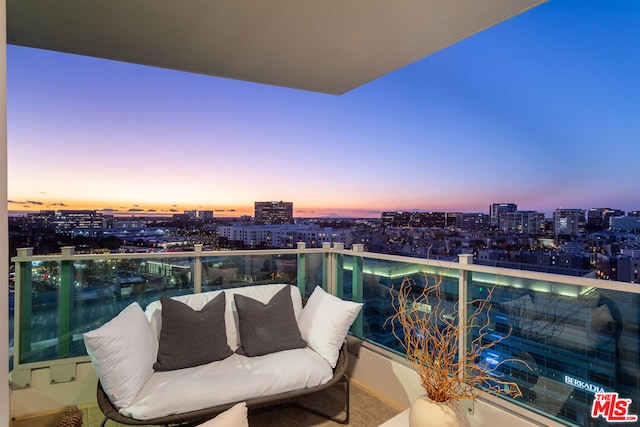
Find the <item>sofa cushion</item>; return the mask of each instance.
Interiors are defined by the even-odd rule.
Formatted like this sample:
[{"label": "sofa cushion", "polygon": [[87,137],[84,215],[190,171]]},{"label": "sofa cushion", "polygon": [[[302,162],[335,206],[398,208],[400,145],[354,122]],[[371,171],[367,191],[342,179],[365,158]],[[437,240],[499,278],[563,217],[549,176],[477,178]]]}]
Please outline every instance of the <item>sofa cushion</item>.
[{"label": "sofa cushion", "polygon": [[327,362],[309,347],[298,349],[288,350],[251,358],[234,353],[226,359],[195,367],[171,371],[155,372],[145,384],[132,404],[120,411],[123,415],[142,420],[149,420],[164,416],[181,413],[273,395],[290,391],[308,388],[324,384],[333,377],[333,371]]},{"label": "sofa cushion", "polygon": [[[183,302],[196,310],[200,310],[205,304],[221,293],[225,293],[226,297],[225,328],[226,326],[227,342],[232,350],[236,350],[239,344],[239,340],[237,330],[238,320],[233,295],[238,294],[247,296],[259,301],[266,303],[279,291],[286,286],[290,291],[296,319],[298,319],[302,310],[302,302],[300,293],[297,287],[286,284],[268,284],[266,285],[255,285],[222,290],[212,291],[201,293],[184,295],[172,297],[172,299]],[[145,313],[153,330],[155,335],[159,340],[162,321],[161,311],[161,304],[159,300],[148,304]]]},{"label": "sofa cushion", "polygon": [[156,358],[157,341],[139,304],[135,302],[128,306],[114,318],[97,329],[86,333],[83,336],[86,348],[103,388],[113,405],[119,408],[127,407],[134,399],[145,383],[153,373],[153,364]]},{"label": "sofa cushion", "polygon": [[198,425],[198,427],[248,427],[248,413],[245,401],[235,405],[226,411],[221,413],[213,419]]},{"label": "sofa cushion", "polygon": [[196,366],[225,358],[231,355],[232,351],[227,343],[225,324],[225,294],[221,293],[212,299],[200,310],[195,310],[183,303],[164,296],[161,297],[162,313],[162,323],[156,363],[152,367],[157,371],[165,371]]},{"label": "sofa cushion", "polygon": [[266,304],[243,295],[238,294],[234,295],[238,317],[238,329],[240,340],[240,345],[236,352],[247,356],[258,356],[279,351],[306,347],[306,342],[302,339],[293,308],[290,290],[285,286],[272,297],[270,301]]},{"label": "sofa cushion", "polygon": [[340,349],[351,325],[354,321],[361,309],[363,304],[343,300],[327,293],[318,285],[311,295],[302,311],[299,321],[299,325],[302,337],[312,349],[325,358],[332,368],[336,366]]}]

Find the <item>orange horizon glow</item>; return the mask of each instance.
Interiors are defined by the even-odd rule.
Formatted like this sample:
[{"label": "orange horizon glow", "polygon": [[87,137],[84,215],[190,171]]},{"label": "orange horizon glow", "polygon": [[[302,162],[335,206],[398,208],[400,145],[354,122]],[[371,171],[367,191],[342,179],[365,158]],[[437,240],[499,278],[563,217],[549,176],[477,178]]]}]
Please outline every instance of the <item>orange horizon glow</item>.
[{"label": "orange horizon glow", "polygon": [[[235,205],[227,204],[188,204],[146,203],[135,203],[93,200],[82,200],[61,202],[44,199],[18,201],[10,198],[7,209],[15,214],[51,210],[94,210],[107,214],[111,213],[118,216],[135,215],[165,215],[180,214],[190,210],[203,211],[214,211],[214,217],[221,217],[226,218],[247,215],[254,216],[254,201]],[[339,206],[319,205],[298,205],[294,200],[294,217],[340,217],[379,218],[384,211],[435,211],[458,212],[485,212],[489,209],[481,209],[471,210],[457,203],[441,201],[428,207],[408,203],[402,206],[397,203],[390,204],[380,203],[363,208],[357,206],[353,203]],[[268,201],[276,199],[261,199],[257,201]],[[281,199],[285,201],[292,201],[289,199]]]},{"label": "orange horizon glow", "polygon": [[[203,211],[214,211],[214,217],[237,217],[245,215],[254,216],[254,203],[239,205],[213,205],[191,204],[174,205],[163,203],[139,203],[134,204],[126,203],[111,203],[100,201],[53,202],[44,200],[40,201],[14,201],[10,200],[8,204],[9,211],[16,213],[22,213],[37,212],[45,210],[95,210],[107,214],[112,213],[119,216],[134,215],[165,215],[180,214],[190,210]],[[298,206],[294,202],[294,217],[313,217],[336,216],[371,218],[380,216],[382,211],[361,209],[349,207],[338,208],[334,207]]]}]

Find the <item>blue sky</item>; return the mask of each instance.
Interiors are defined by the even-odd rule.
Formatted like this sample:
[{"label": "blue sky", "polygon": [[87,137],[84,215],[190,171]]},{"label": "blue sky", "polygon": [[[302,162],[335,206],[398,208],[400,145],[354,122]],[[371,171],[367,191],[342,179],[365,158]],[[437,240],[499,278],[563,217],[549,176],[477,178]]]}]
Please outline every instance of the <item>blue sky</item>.
[{"label": "blue sky", "polygon": [[254,200],[292,200],[296,216],[344,215],[379,216],[380,211],[410,209],[485,212],[493,202],[514,202],[521,208],[549,213],[558,208],[610,207],[626,210],[640,210],[640,179],[636,165],[640,157],[640,83],[640,2],[632,0],[554,0],[339,97],[46,51],[8,46],[9,209],[103,208],[172,211],[211,209],[224,216],[251,212]]}]

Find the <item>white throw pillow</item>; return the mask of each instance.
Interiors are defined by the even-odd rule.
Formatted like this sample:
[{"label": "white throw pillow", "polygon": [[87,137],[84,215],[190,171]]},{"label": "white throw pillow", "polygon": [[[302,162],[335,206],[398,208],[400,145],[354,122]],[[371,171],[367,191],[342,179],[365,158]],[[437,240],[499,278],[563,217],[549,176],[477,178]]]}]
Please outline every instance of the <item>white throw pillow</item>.
[{"label": "white throw pillow", "polygon": [[319,354],[334,368],[337,362],[339,352],[348,331],[362,307],[363,304],[343,300],[325,292],[321,287],[317,285],[302,311],[299,321],[299,327],[303,338],[311,348]]},{"label": "white throw pillow", "polygon": [[241,402],[232,407],[214,418],[198,426],[199,427],[248,427],[247,408],[245,402]]},{"label": "white throw pillow", "polygon": [[83,334],[85,346],[104,390],[112,403],[118,408],[124,408],[129,406],[145,383],[153,373],[153,364],[156,360],[157,349],[158,343],[152,331],[145,315],[138,303],[134,302],[112,319],[99,328]]}]

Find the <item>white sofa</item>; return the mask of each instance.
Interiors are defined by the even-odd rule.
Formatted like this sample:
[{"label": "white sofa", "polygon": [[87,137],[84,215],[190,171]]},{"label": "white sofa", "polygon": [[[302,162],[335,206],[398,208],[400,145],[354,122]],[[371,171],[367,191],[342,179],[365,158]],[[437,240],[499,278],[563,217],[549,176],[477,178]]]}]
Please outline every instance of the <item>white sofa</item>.
[{"label": "white sofa", "polygon": [[361,308],[361,304],[341,300],[316,287],[304,308],[299,290],[294,286],[273,284],[243,287],[163,299],[149,304],[144,312],[135,302],[108,323],[84,336],[88,353],[99,377],[98,402],[105,416],[104,425],[108,419],[131,425],[164,424],[207,420],[240,402],[246,402],[248,409],[278,403],[295,401],[302,396],[322,390],[343,380],[347,388],[346,417],[339,422],[348,423],[348,381],[346,377],[346,354],[345,335]]}]

